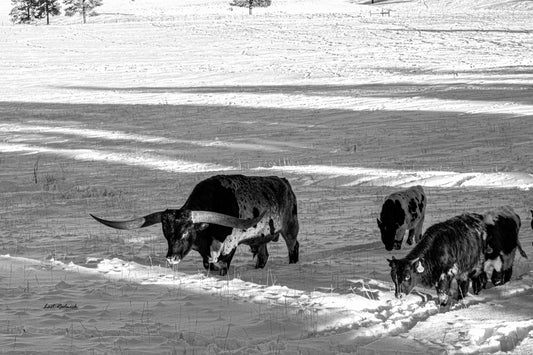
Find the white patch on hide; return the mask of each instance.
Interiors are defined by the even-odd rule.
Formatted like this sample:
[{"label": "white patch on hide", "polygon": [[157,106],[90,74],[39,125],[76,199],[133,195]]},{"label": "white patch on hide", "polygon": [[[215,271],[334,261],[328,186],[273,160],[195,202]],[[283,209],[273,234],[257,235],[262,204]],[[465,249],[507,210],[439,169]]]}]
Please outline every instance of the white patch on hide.
[{"label": "white patch on hide", "polygon": [[504,254],[506,253],[501,252],[501,257],[503,260],[503,269],[506,270],[510,269],[513,266],[516,252],[516,247],[508,254]]},{"label": "white patch on hide", "polygon": [[454,264],[452,268],[448,271],[448,274],[449,276],[453,276],[457,275],[459,270],[457,264]]},{"label": "white patch on hide", "polygon": [[490,212],[486,214],[484,218],[484,223],[487,224],[494,225],[495,223],[493,216],[491,212]]},{"label": "white patch on hide", "polygon": [[496,271],[501,273],[503,265],[502,261],[500,257],[495,258],[497,259],[490,259],[484,262],[484,270],[486,274],[490,277],[492,274],[493,270],[497,270]]},{"label": "white patch on hide", "polygon": [[210,256],[208,260],[209,263],[214,263],[218,262],[218,257],[219,257],[222,245],[222,243],[215,239],[214,239],[211,244],[210,249]]}]

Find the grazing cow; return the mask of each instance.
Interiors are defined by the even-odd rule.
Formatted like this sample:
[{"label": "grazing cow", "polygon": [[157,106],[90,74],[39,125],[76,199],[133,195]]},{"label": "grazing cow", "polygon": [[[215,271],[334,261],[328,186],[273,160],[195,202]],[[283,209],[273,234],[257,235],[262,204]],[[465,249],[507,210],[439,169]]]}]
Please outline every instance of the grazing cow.
[{"label": "grazing cow", "polygon": [[409,232],[407,244],[411,245],[414,238],[417,244],[421,238],[426,206],[426,197],[422,186],[414,186],[407,189],[393,193],[385,198],[379,218],[377,222],[385,248],[389,251],[393,249],[400,250],[405,234],[408,229]]},{"label": "grazing cow", "polygon": [[504,206],[490,211],[485,214],[484,222],[486,226],[487,234],[484,269],[487,276],[491,275],[491,281],[495,286],[504,284],[511,279],[515,254],[517,249],[524,258],[527,258],[527,254],[523,250],[518,237],[519,232],[521,225],[521,220],[518,214],[509,206]]},{"label": "grazing cow", "polygon": [[281,233],[289,250],[289,263],[297,263],[299,256],[299,245],[297,238],[299,227],[297,216],[297,203],[295,195],[287,179],[273,176],[267,177],[252,177],[240,175],[217,175],[204,180],[197,184],[181,209],[168,209],[127,221],[108,221],[91,215],[96,220],[108,226],[119,229],[130,229],[146,227],[161,222],[163,231],[168,243],[167,261],[171,264],[176,264],[188,254],[191,249],[199,252],[203,260],[203,264],[206,269],[219,271],[220,275],[226,275],[237,246],[241,244],[249,245],[255,258],[257,255],[256,268],[264,268],[268,259],[267,242],[277,241]]},{"label": "grazing cow", "polygon": [[[439,304],[444,305],[448,304],[449,292],[452,281],[457,281],[459,288],[457,299],[464,297],[468,290],[469,278],[473,278],[476,282],[482,272],[482,264],[484,260],[483,250],[485,234],[485,227],[482,214],[466,213],[440,223],[434,224],[426,230],[422,239],[403,259],[396,259],[388,260],[391,270],[391,276],[395,286],[395,295],[398,299],[403,294],[409,294],[413,288],[418,282],[427,287],[436,287]],[[473,292],[479,292],[479,286]]]}]

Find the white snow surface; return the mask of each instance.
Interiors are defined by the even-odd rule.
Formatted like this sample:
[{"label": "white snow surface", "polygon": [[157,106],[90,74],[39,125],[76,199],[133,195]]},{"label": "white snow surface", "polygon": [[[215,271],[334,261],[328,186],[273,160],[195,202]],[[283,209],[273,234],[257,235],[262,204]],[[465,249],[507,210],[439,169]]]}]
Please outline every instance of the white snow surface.
[{"label": "white snow surface", "polygon": [[[372,280],[357,279],[349,280],[352,285],[352,294],[339,294],[335,292],[297,290],[285,285],[262,285],[237,279],[221,279],[203,274],[185,274],[167,267],[142,265],[118,259],[108,259],[88,258],[86,263],[97,267],[89,267],[71,262],[67,264],[53,259],[42,262],[3,254],[0,258],[0,266],[5,273],[8,264],[12,270],[24,268],[25,273],[32,274],[43,268],[62,272],[101,277],[110,281],[144,285],[155,285],[178,289],[185,293],[204,294],[238,303],[245,303],[265,307],[281,306],[285,308],[289,318],[307,315],[314,320],[301,329],[301,335],[309,333],[331,337],[330,341],[336,341],[336,349],[350,349],[365,352],[397,351],[417,353],[421,351],[444,351],[452,353],[491,353],[515,349],[517,345],[533,337],[533,319],[529,316],[533,310],[533,305],[530,299],[533,294],[533,273],[528,273],[502,287],[494,288],[448,308],[444,311],[437,306],[430,293],[416,291],[401,300],[395,299],[390,289],[390,284]],[[369,339],[379,339],[358,349],[354,344],[365,343]],[[434,324],[445,325],[436,331]],[[392,339],[399,334],[403,337]]]},{"label": "white snow surface", "polygon": [[[0,344],[7,353],[81,353],[320,354],[533,353],[533,265],[519,256],[511,283],[490,288],[444,309],[435,304],[435,290],[419,287],[407,297],[396,300],[384,258],[388,258],[376,233],[374,206],[388,188],[422,185],[436,198],[449,195],[453,211],[461,211],[493,193],[495,202],[516,203],[522,216],[531,209],[533,131],[512,132],[513,125],[533,118],[533,0],[470,0],[362,1],[356,0],[273,0],[270,8],[249,10],[230,6],[230,0],[106,0],[85,26],[78,17],[52,17],[52,24],[13,25],[9,20],[10,1],[0,1],[0,105],[0,175],[7,176],[4,165],[15,156],[23,162],[17,181],[29,180],[36,157],[116,168],[144,177],[149,170],[155,186],[161,172],[178,176],[215,173],[280,174],[290,179],[303,195],[316,187],[336,185],[336,195],[312,191],[303,204],[301,263],[290,266],[275,248],[266,270],[253,270],[234,261],[226,278],[204,273],[197,255],[189,255],[190,263],[169,266],[151,262],[154,255],[164,256],[166,245],[159,230],[142,234],[121,234],[96,227],[85,218],[93,209],[134,212],[145,209],[120,196],[115,200],[84,198],[83,216],[47,218],[70,201],[56,201],[53,192],[44,192],[29,203],[23,198],[29,192],[11,191],[12,181],[0,182],[3,197],[23,196],[13,204],[1,203],[0,294]],[[280,127],[292,132],[335,132],[327,113],[315,119],[314,113],[291,120],[276,116],[282,112],[332,112],[349,121],[352,115],[362,122],[397,116],[408,122],[428,113],[436,121],[450,117],[450,131],[433,143],[431,127],[422,127],[421,146],[444,145],[448,163],[463,159],[461,144],[455,150],[445,146],[448,138],[462,131],[462,124],[478,118],[506,144],[502,157],[490,150],[500,143],[478,137],[467,137],[483,143],[461,171],[429,163],[425,169],[390,167],[390,161],[366,167],[355,155],[327,165],[328,156],[344,149],[300,138],[297,142],[274,136],[230,137],[221,127],[238,122],[240,128],[261,125],[267,133]],[[166,127],[154,117],[152,131],[146,133],[135,125],[142,107],[168,107],[171,116],[175,107],[211,113],[199,137],[175,125]],[[77,116],[91,105],[130,108],[129,115],[113,117],[108,124],[83,121]],[[361,191],[362,216],[355,216],[343,205],[348,191]],[[374,122],[357,140],[394,134]],[[521,236],[525,250],[532,257],[530,219],[524,218]],[[45,238],[48,244],[39,257],[26,251]],[[35,104],[32,117],[6,114]],[[45,306],[57,302],[77,307],[69,312]],[[35,209],[35,219],[5,218]],[[320,202],[336,212],[335,216],[323,216]],[[305,158],[305,163],[293,162],[290,158],[295,151]],[[316,271],[322,286],[307,283]],[[460,194],[481,190],[474,201]],[[244,110],[260,108],[262,116],[252,116]],[[256,160],[240,164],[244,152]],[[217,113],[221,108],[237,109],[226,115]],[[145,204],[156,205],[148,190]],[[90,248],[106,252],[106,257],[90,252]],[[491,169],[505,161],[503,172]],[[50,119],[47,110],[63,113]],[[331,288],[323,287],[326,278],[331,276]],[[325,154],[315,163],[313,154]],[[477,162],[476,169],[468,168],[469,162]],[[428,214],[438,210],[430,204]],[[64,258],[49,258],[63,252]]]}]

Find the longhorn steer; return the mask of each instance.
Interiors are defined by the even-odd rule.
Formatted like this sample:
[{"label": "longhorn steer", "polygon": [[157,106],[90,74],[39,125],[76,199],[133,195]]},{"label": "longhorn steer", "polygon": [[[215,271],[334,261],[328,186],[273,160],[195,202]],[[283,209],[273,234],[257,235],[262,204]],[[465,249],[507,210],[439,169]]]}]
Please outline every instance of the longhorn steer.
[{"label": "longhorn steer", "polygon": [[377,223],[380,230],[382,242],[384,243],[386,250],[401,249],[402,244],[406,231],[409,230],[409,235],[407,240],[407,244],[411,245],[414,238],[417,244],[421,237],[423,224],[425,216],[426,198],[423,188],[420,186],[414,186],[405,190],[394,192],[385,198],[379,218],[377,219]]},{"label": "longhorn steer", "polygon": [[[402,259],[396,259],[388,260],[391,268],[391,276],[395,286],[395,295],[398,299],[403,293],[408,294],[418,282],[427,287],[436,287],[439,303],[445,306],[448,302],[448,295],[452,281],[456,280],[459,287],[457,298],[463,298],[468,292],[469,278],[473,278],[478,286],[477,278],[482,274],[482,264],[484,260],[484,250],[485,227],[482,214],[467,213],[452,218],[446,221],[432,225],[426,231],[420,242]],[[473,293],[478,293],[481,288],[477,286]]]},{"label": "longhorn steer", "polygon": [[273,176],[267,177],[253,177],[241,175],[217,175],[202,181],[196,185],[185,203],[180,209],[169,209],[126,221],[109,221],[91,215],[96,220],[108,226],[119,229],[132,229],[145,227],[162,222],[163,233],[168,243],[167,261],[171,264],[176,264],[192,250],[199,251],[205,268],[217,271],[222,275],[226,274],[237,246],[241,244],[249,245],[254,256],[257,256],[256,268],[264,268],[268,259],[267,242],[277,241],[281,233],[289,250],[289,263],[297,263],[299,256],[299,245],[297,238],[299,227],[297,216],[297,203],[295,195],[287,179]]},{"label": "longhorn steer", "polygon": [[517,249],[524,258],[528,257],[522,248],[518,236],[521,225],[521,220],[518,214],[509,206],[502,206],[485,214],[484,222],[487,229],[487,244],[485,256],[484,270],[488,278],[489,274],[492,282],[496,287],[510,281],[512,274],[515,255]]}]

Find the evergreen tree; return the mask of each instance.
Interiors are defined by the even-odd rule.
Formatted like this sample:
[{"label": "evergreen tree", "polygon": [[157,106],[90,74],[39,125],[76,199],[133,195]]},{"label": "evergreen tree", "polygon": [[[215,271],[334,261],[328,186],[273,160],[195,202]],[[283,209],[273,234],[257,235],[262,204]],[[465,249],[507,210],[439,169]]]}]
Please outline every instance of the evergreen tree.
[{"label": "evergreen tree", "polygon": [[40,19],[46,17],[47,25],[51,24],[50,23],[50,15],[59,15],[60,11],[60,5],[59,0],[34,0],[35,6],[35,12],[34,17]]},{"label": "evergreen tree", "polygon": [[251,16],[252,12],[252,8],[257,7],[267,7],[271,5],[271,0],[233,0],[233,2],[229,4],[232,6],[242,7],[246,7],[249,8],[249,13]]},{"label": "evergreen tree", "polygon": [[10,13],[11,18],[14,23],[28,23],[35,17],[34,14],[36,0],[11,0],[11,4],[13,5],[12,9]]},{"label": "evergreen tree", "polygon": [[65,10],[65,16],[73,16],[78,13],[82,15],[83,19],[83,23],[86,23],[86,18],[88,13],[90,15],[92,10],[97,7],[102,5],[103,0],[64,0]]}]

